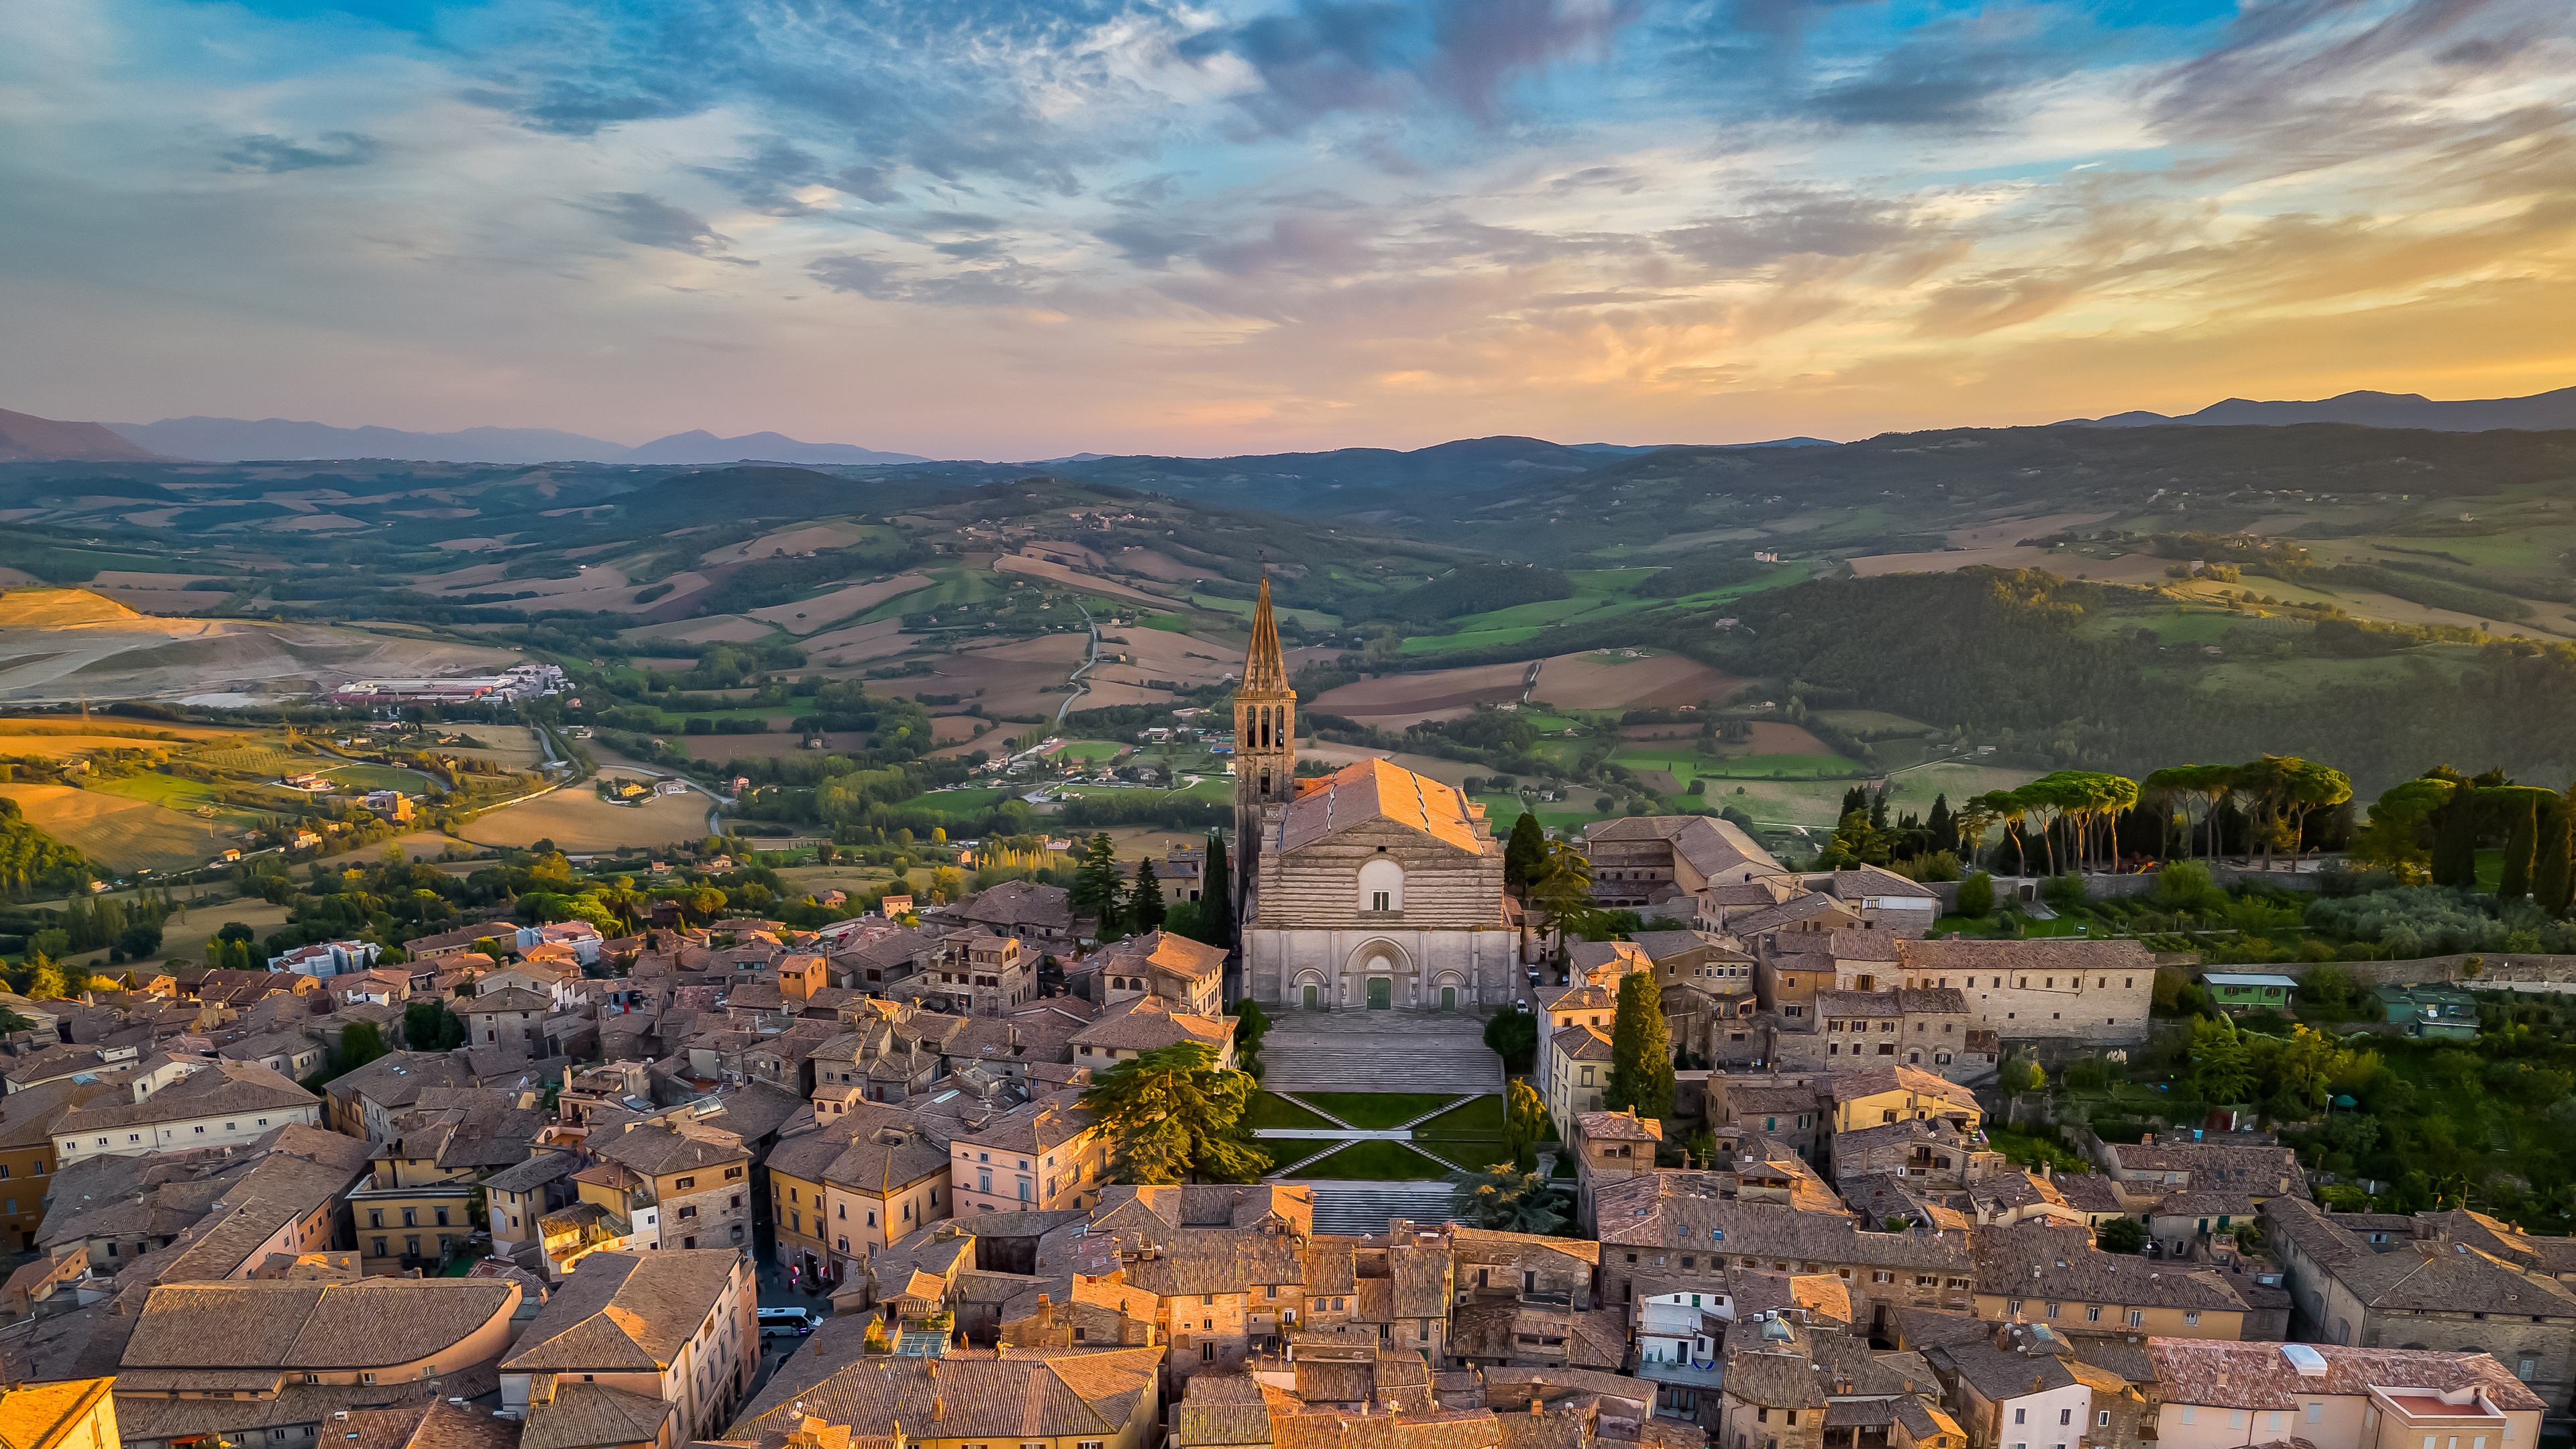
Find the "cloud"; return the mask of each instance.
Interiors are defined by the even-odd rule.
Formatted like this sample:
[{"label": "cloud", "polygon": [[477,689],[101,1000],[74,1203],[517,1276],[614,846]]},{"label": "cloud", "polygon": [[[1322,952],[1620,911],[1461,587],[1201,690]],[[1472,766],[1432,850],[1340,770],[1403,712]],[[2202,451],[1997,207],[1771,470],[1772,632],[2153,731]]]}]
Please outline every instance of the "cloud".
[{"label": "cloud", "polygon": [[[1431,0],[1428,4],[1301,2],[1235,26],[1194,34],[1175,47],[1177,55],[1203,64],[1223,55],[1245,63],[1259,79],[1259,87],[1234,99],[1260,135],[1291,136],[1336,113],[1402,112],[1432,102],[1488,127],[1500,121],[1511,86],[1581,52],[1597,50],[1642,13],[1644,0]],[[1403,153],[1381,137],[1371,150],[1378,159],[1404,164]]]},{"label": "cloud", "polygon": [[382,148],[373,137],[347,131],[323,132],[314,146],[305,146],[275,135],[259,134],[238,136],[223,154],[227,169],[275,174],[308,169],[361,166],[376,160]]},{"label": "cloud", "polygon": [[1756,207],[1736,214],[1712,217],[1662,233],[1657,239],[1665,249],[1719,272],[1735,272],[1765,266],[1790,256],[1811,255],[1842,258],[1890,250],[1917,235],[1906,208],[1884,200],[1848,194],[1783,191],[1764,193],[1751,199]]},{"label": "cloud", "polygon": [[732,245],[732,239],[717,232],[700,217],[645,193],[621,192],[601,195],[589,209],[610,221],[612,231],[623,240],[642,246],[672,250],[699,257],[756,267],[757,261],[724,255]]},{"label": "cloud", "polygon": [[753,154],[718,166],[697,168],[701,173],[728,185],[745,205],[772,215],[802,215],[815,209],[794,197],[793,192],[826,181],[826,167],[821,160],[778,136],[763,137]]}]

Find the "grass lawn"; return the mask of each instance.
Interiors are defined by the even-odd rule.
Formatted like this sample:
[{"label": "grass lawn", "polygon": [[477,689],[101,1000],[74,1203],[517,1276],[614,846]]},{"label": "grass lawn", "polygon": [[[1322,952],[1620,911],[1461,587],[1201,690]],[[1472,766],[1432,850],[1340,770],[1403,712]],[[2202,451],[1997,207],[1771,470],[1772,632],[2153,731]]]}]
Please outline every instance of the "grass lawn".
[{"label": "grass lawn", "polygon": [[1420,1124],[1414,1129],[1417,1136],[1432,1138],[1490,1138],[1499,1141],[1504,1135],[1506,1114],[1504,1099],[1500,1094],[1488,1094],[1473,1098]]},{"label": "grass lawn", "polygon": [[1422,1093],[1306,1093],[1298,1094],[1300,1100],[1361,1130],[1380,1130],[1393,1128],[1462,1099],[1452,1094]]},{"label": "grass lawn", "polygon": [[[1256,1092],[1248,1105],[1242,1120],[1244,1127],[1258,1129],[1331,1129],[1334,1125],[1330,1120],[1274,1093],[1262,1091]],[[1290,1150],[1284,1146],[1279,1151]]]},{"label": "grass lawn", "polygon": [[2017,1165],[2032,1166],[2044,1161],[2059,1170],[2077,1172],[2089,1171],[2092,1165],[2069,1149],[2060,1141],[2023,1130],[2005,1127],[1988,1127],[1989,1148],[2002,1153]]},{"label": "grass lawn", "polygon": [[1712,769],[1711,763],[1686,741],[1624,747],[1614,751],[1609,757],[1612,762],[1631,769],[1663,770],[1686,782],[1696,774]]},{"label": "grass lawn", "polygon": [[1288,1175],[1293,1178],[1399,1181],[1441,1180],[1448,1176],[1452,1165],[1397,1142],[1373,1141],[1355,1143],[1299,1166]]},{"label": "grass lawn", "polygon": [[351,764],[323,768],[318,771],[336,782],[361,790],[391,789],[417,793],[432,783],[428,777],[409,769],[368,764]]},{"label": "grass lawn", "polygon": [[1006,789],[980,788],[925,793],[904,802],[896,808],[915,809],[950,818],[978,816],[988,811],[1001,800],[1012,796],[1016,792]]},{"label": "grass lawn", "polygon": [[1071,759],[1088,763],[1114,759],[1128,747],[1117,742],[1097,740],[1075,740],[1066,744],[1057,752]]}]

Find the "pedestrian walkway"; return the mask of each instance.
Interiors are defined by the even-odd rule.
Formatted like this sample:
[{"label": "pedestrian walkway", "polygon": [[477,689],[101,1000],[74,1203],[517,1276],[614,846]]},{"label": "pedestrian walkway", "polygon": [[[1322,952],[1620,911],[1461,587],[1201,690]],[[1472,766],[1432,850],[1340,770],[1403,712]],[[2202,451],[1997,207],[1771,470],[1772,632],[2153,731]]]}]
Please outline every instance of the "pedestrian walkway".
[{"label": "pedestrian walkway", "polygon": [[1482,1043],[1482,1020],[1460,1014],[1407,1010],[1290,1011],[1276,1017],[1260,1048],[1264,1087],[1276,1092],[1426,1092],[1466,1096],[1500,1092],[1504,1088],[1501,1059]]}]

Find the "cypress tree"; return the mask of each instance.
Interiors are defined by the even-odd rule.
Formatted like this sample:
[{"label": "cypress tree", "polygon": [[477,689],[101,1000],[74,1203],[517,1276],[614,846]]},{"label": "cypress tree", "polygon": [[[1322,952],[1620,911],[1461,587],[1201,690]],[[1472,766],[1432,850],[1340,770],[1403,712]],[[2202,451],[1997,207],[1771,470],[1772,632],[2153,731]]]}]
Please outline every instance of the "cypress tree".
[{"label": "cypress tree", "polygon": [[2478,809],[2476,788],[2464,784],[2456,789],[2450,801],[2437,812],[2430,866],[2434,884],[2473,889],[2475,885],[2475,850]]},{"label": "cypress tree", "polygon": [[1660,1003],[1660,990],[1651,971],[1632,972],[1621,980],[1613,1030],[1613,1063],[1603,1102],[1612,1110],[1633,1109],[1640,1119],[1659,1119],[1670,1116],[1673,1108],[1674,1074],[1668,1024]]},{"label": "cypress tree", "polygon": [[1869,823],[1874,830],[1884,831],[1888,825],[1888,792],[1882,789],[1871,800],[1869,808]]},{"label": "cypress tree", "polygon": [[1161,885],[1150,859],[1140,860],[1134,875],[1126,910],[1128,919],[1138,931],[1153,931],[1162,925],[1166,915],[1166,906]]},{"label": "cypress tree", "polygon": [[1115,845],[1104,831],[1095,835],[1084,851],[1069,892],[1071,909],[1076,917],[1088,915],[1098,919],[1098,938],[1104,941],[1114,939],[1118,933],[1122,890],[1115,860]]},{"label": "cypress tree", "polygon": [[1864,788],[1857,784],[1848,788],[1837,813],[1838,819],[1856,810],[1865,811],[1869,808],[1869,798]]},{"label": "cypress tree", "polygon": [[1925,825],[1930,838],[1930,850],[1935,851],[1955,849],[1957,845],[1958,827],[1947,805],[1945,793],[1938,795]]},{"label": "cypress tree", "polygon": [[2510,829],[2505,848],[2497,897],[2500,906],[2508,906],[2530,894],[2538,832],[2536,802],[2524,801],[2511,806]]},{"label": "cypress tree", "polygon": [[2576,787],[2571,787],[2541,818],[2532,890],[2537,903],[2554,918],[2563,918],[2569,910],[2572,893],[2576,893],[2576,868],[2571,868],[2571,828],[2576,828],[2576,820],[2571,820],[2571,803],[2576,803]]},{"label": "cypress tree", "polygon": [[1532,813],[1525,812],[1516,821],[1508,836],[1505,852],[1505,883],[1507,890],[1524,896],[1544,866],[1546,855],[1546,842],[1543,828]]}]

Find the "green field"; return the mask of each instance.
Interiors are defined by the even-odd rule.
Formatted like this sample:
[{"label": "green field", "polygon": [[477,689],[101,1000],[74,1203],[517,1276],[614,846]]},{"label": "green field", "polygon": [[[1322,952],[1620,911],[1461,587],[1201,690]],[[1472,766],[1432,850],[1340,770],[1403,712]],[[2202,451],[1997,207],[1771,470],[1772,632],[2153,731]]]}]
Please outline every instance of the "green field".
[{"label": "green field", "polygon": [[1904,733],[1920,734],[1933,726],[1885,711],[1866,709],[1843,709],[1816,712],[1814,718],[1823,724],[1855,734]]},{"label": "green field", "polygon": [[1860,762],[1835,755],[1797,754],[1723,756],[1697,768],[1703,778],[1737,780],[1785,777],[1812,777],[1819,773],[1847,774],[1867,768]]},{"label": "green field", "polygon": [[429,777],[409,769],[369,764],[347,764],[320,768],[316,772],[354,791],[390,789],[416,794],[433,783]]},{"label": "green field", "polygon": [[[1248,620],[1256,607],[1256,600],[1240,600],[1211,595],[1192,595],[1189,601],[1194,606],[1211,612],[1234,615]],[[1311,609],[1293,609],[1280,606],[1274,602],[1274,613],[1281,619],[1295,618],[1305,629],[1326,630],[1338,628],[1342,622],[1339,616]]]},{"label": "green field", "polygon": [[1071,759],[1087,763],[1095,763],[1114,759],[1129,747],[1116,742],[1097,740],[1075,740],[1067,743],[1057,752]]},{"label": "green field", "polygon": [[901,617],[904,613],[929,611],[944,607],[981,602],[1007,591],[1007,586],[985,571],[952,567],[927,571],[934,582],[931,586],[885,600],[860,615],[852,623],[869,623]]},{"label": "green field", "polygon": [[1011,797],[1017,792],[1002,788],[979,788],[926,793],[902,802],[894,808],[921,811],[949,818],[973,818],[987,813],[1001,800]]},{"label": "green field", "polygon": [[1633,769],[1664,770],[1687,782],[1694,772],[1704,772],[1713,766],[1688,740],[1622,747],[1610,755],[1611,762]]},{"label": "green field", "polygon": [[1407,636],[1398,652],[1407,655],[1435,654],[1519,643],[1545,632],[1548,625],[1529,625],[1517,627],[1481,630],[1447,635],[1425,635]]}]

